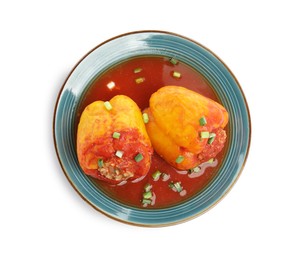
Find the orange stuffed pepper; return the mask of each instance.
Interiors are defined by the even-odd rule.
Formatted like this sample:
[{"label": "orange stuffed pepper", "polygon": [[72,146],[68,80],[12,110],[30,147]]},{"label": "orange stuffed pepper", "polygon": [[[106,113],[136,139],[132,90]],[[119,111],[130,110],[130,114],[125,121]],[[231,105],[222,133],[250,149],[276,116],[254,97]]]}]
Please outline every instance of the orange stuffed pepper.
[{"label": "orange stuffed pepper", "polygon": [[182,170],[187,170],[195,167],[203,162],[215,157],[222,149],[226,141],[226,133],[224,129],[228,122],[228,113],[224,107],[218,103],[193,91],[182,87],[174,86],[167,86],[161,88],[151,96],[149,108],[144,111],[149,117],[149,121],[146,125],[147,131],[152,143],[154,150],[170,164],[176,168]]},{"label": "orange stuffed pepper", "polygon": [[153,150],[148,136],[145,127],[140,109],[134,101],[128,97],[123,95],[114,96],[110,101],[105,102],[101,101],[95,101],[86,107],[81,116],[77,133],[77,153],[79,162],[81,167],[86,174],[113,184],[128,180],[134,180],[147,174],[150,167]]}]

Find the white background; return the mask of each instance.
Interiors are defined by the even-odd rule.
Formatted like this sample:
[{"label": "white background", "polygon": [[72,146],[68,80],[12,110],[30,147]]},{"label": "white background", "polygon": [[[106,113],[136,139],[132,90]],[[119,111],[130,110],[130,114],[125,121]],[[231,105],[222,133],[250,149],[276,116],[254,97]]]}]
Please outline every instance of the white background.
[{"label": "white background", "polygon": [[[105,259],[259,259],[285,259],[285,215],[284,211],[285,185],[284,154],[285,71],[284,6],[281,1],[159,1],[83,1],[1,1],[0,8],[0,106],[1,110],[0,145],[1,152],[0,207],[0,259],[98,259],[99,255]],[[252,117],[252,141],[247,163],[241,176],[229,194],[210,211],[195,219],[179,225],[161,228],[145,228],[126,225],[108,218],[95,210],[81,199],[66,179],[57,160],[53,143],[52,126],[54,107],[58,92],[70,71],[80,58],[101,42],[122,33],[144,29],[164,30],[177,33],[193,39],[212,50],[227,64],[239,81],[247,98]]]}]

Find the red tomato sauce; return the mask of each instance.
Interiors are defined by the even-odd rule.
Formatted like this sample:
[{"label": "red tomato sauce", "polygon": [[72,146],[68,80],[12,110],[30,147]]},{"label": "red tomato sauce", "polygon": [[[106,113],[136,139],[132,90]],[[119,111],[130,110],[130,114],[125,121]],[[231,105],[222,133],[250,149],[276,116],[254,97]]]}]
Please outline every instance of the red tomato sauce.
[{"label": "red tomato sauce", "polygon": [[[133,99],[142,110],[148,107],[151,94],[155,92],[160,88],[167,85],[173,85],[182,86],[197,92],[216,101],[219,101],[209,82],[199,73],[189,66],[181,62],[175,65],[170,62],[170,58],[166,57],[152,56],[134,58],[116,65],[100,75],[91,85],[81,102],[78,111],[76,125],[76,129],[81,114],[85,107],[89,104],[97,100],[109,101],[113,96],[121,94],[126,95]],[[220,164],[225,153],[226,147],[225,147],[212,162],[204,163],[200,166],[200,171],[191,173],[187,171],[178,171],[168,164],[159,156],[155,152],[152,158],[151,168],[148,173],[143,179],[136,182],[128,182],[121,185],[112,185],[90,177],[91,181],[99,188],[109,196],[114,199],[128,205],[137,207],[158,208],[165,208],[182,202],[192,197],[206,187],[217,172]],[[143,205],[142,202],[145,184],[152,184],[153,202],[151,205]],[[180,182],[183,192],[178,192],[173,190],[168,186],[172,182]],[[151,175],[157,170],[167,174],[168,178],[162,178],[162,174],[156,182]],[[181,76],[177,78],[172,75],[174,71],[179,72]],[[133,72],[139,68],[140,72]]]}]

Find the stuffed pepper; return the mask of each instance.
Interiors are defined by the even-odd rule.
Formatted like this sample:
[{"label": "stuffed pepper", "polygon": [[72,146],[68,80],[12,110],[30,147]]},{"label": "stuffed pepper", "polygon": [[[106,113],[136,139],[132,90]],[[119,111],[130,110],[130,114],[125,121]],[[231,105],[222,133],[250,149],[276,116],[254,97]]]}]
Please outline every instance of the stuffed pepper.
[{"label": "stuffed pepper", "polygon": [[80,166],[86,174],[98,179],[115,184],[124,181],[137,179],[146,175],[150,167],[151,162],[151,158],[153,151],[151,143],[146,131],[145,125],[142,118],[142,114],[136,103],[129,97],[122,95],[117,95],[109,101],[96,101],[87,106],[84,110],[80,118],[77,134],[77,153]]},{"label": "stuffed pepper", "polygon": [[149,121],[146,125],[147,131],[152,143],[154,150],[170,164],[176,168],[182,170],[187,170],[192,168],[215,157],[223,148],[225,144],[227,135],[224,129],[228,122],[228,113],[222,105],[210,99],[183,87],[173,86],[166,86],[161,88],[151,96],[148,108],[144,112],[149,116]]}]

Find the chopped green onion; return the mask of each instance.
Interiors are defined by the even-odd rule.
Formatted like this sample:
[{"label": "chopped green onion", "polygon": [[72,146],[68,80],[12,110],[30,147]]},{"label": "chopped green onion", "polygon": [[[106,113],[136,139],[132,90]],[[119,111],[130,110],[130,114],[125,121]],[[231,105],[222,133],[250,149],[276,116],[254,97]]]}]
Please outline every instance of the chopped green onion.
[{"label": "chopped green onion", "polygon": [[142,71],[142,68],[139,67],[134,69],[134,73],[138,73]]},{"label": "chopped green onion", "polygon": [[107,86],[110,90],[114,88],[115,87],[115,83],[112,81],[110,81],[107,85]]},{"label": "chopped green onion", "polygon": [[152,197],[152,192],[150,191],[145,192],[143,194],[143,198],[146,199],[151,199]]},{"label": "chopped green onion", "polygon": [[143,113],[142,115],[144,123],[148,123],[149,122],[149,118],[147,113]]},{"label": "chopped green onion", "polygon": [[178,164],[182,162],[184,160],[184,156],[180,155],[176,158],[176,163],[178,163]]},{"label": "chopped green onion", "polygon": [[152,179],[153,177],[154,181],[157,181],[159,178],[161,174],[162,173],[158,170],[156,171],[152,174]]},{"label": "chopped green onion", "polygon": [[196,173],[200,172],[201,168],[198,166],[195,167],[189,170],[191,174],[192,173]]},{"label": "chopped green onion", "polygon": [[214,158],[212,158],[208,160],[208,163],[213,163],[214,162]]},{"label": "chopped green onion", "polygon": [[172,63],[173,65],[177,65],[178,64],[178,60],[176,60],[176,59],[172,57],[171,59],[170,57],[170,61],[169,59],[170,63]]},{"label": "chopped green onion", "polygon": [[122,158],[124,152],[119,150],[117,150],[115,154],[117,157]]},{"label": "chopped green onion", "polygon": [[138,84],[139,84],[145,81],[145,78],[144,77],[140,77],[136,79],[135,78],[135,82]]},{"label": "chopped green onion", "polygon": [[99,158],[101,159],[98,159],[97,163],[99,168],[102,168],[104,166],[104,162],[103,159]]},{"label": "chopped green onion", "polygon": [[206,118],[204,116],[199,119],[200,126],[203,126],[207,124]]},{"label": "chopped green onion", "polygon": [[173,77],[178,78],[182,77],[181,76],[181,73],[176,71],[173,72]]},{"label": "chopped green onion", "polygon": [[136,162],[141,162],[139,161],[143,160],[144,157],[143,156],[141,153],[139,153],[134,157],[136,158],[134,158]]},{"label": "chopped green onion", "polygon": [[145,192],[147,192],[151,190],[152,186],[151,184],[147,183],[144,187]]},{"label": "chopped green onion", "polygon": [[167,181],[170,177],[170,175],[166,173],[162,173],[162,179],[163,181]]},{"label": "chopped green onion", "polygon": [[118,132],[114,132],[112,136],[114,139],[119,139],[120,137],[120,133]]},{"label": "chopped green onion", "polygon": [[104,102],[104,105],[107,110],[111,110],[112,108],[112,106],[110,102],[109,101],[105,101],[107,102]]},{"label": "chopped green onion", "polygon": [[203,131],[201,132],[200,133],[200,137],[203,139],[209,138],[210,134],[208,131]]},{"label": "chopped green onion", "polygon": [[183,189],[181,185],[181,182],[177,182],[173,183],[175,182],[171,182],[170,181],[169,186],[173,191],[177,192],[181,192]]},{"label": "chopped green onion", "polygon": [[212,144],[216,136],[216,134],[214,133],[210,133],[209,136],[208,144]]},{"label": "chopped green onion", "polygon": [[146,206],[153,203],[153,194],[151,190],[152,189],[152,185],[148,183],[144,186],[144,192],[143,194],[142,205],[143,203],[145,207]]},{"label": "chopped green onion", "polygon": [[143,199],[142,202],[142,204],[144,204],[148,205],[152,203],[153,202],[149,199]]},{"label": "chopped green onion", "polygon": [[177,192],[181,192],[183,189],[180,182],[176,182],[175,184],[174,182],[174,186]]}]

